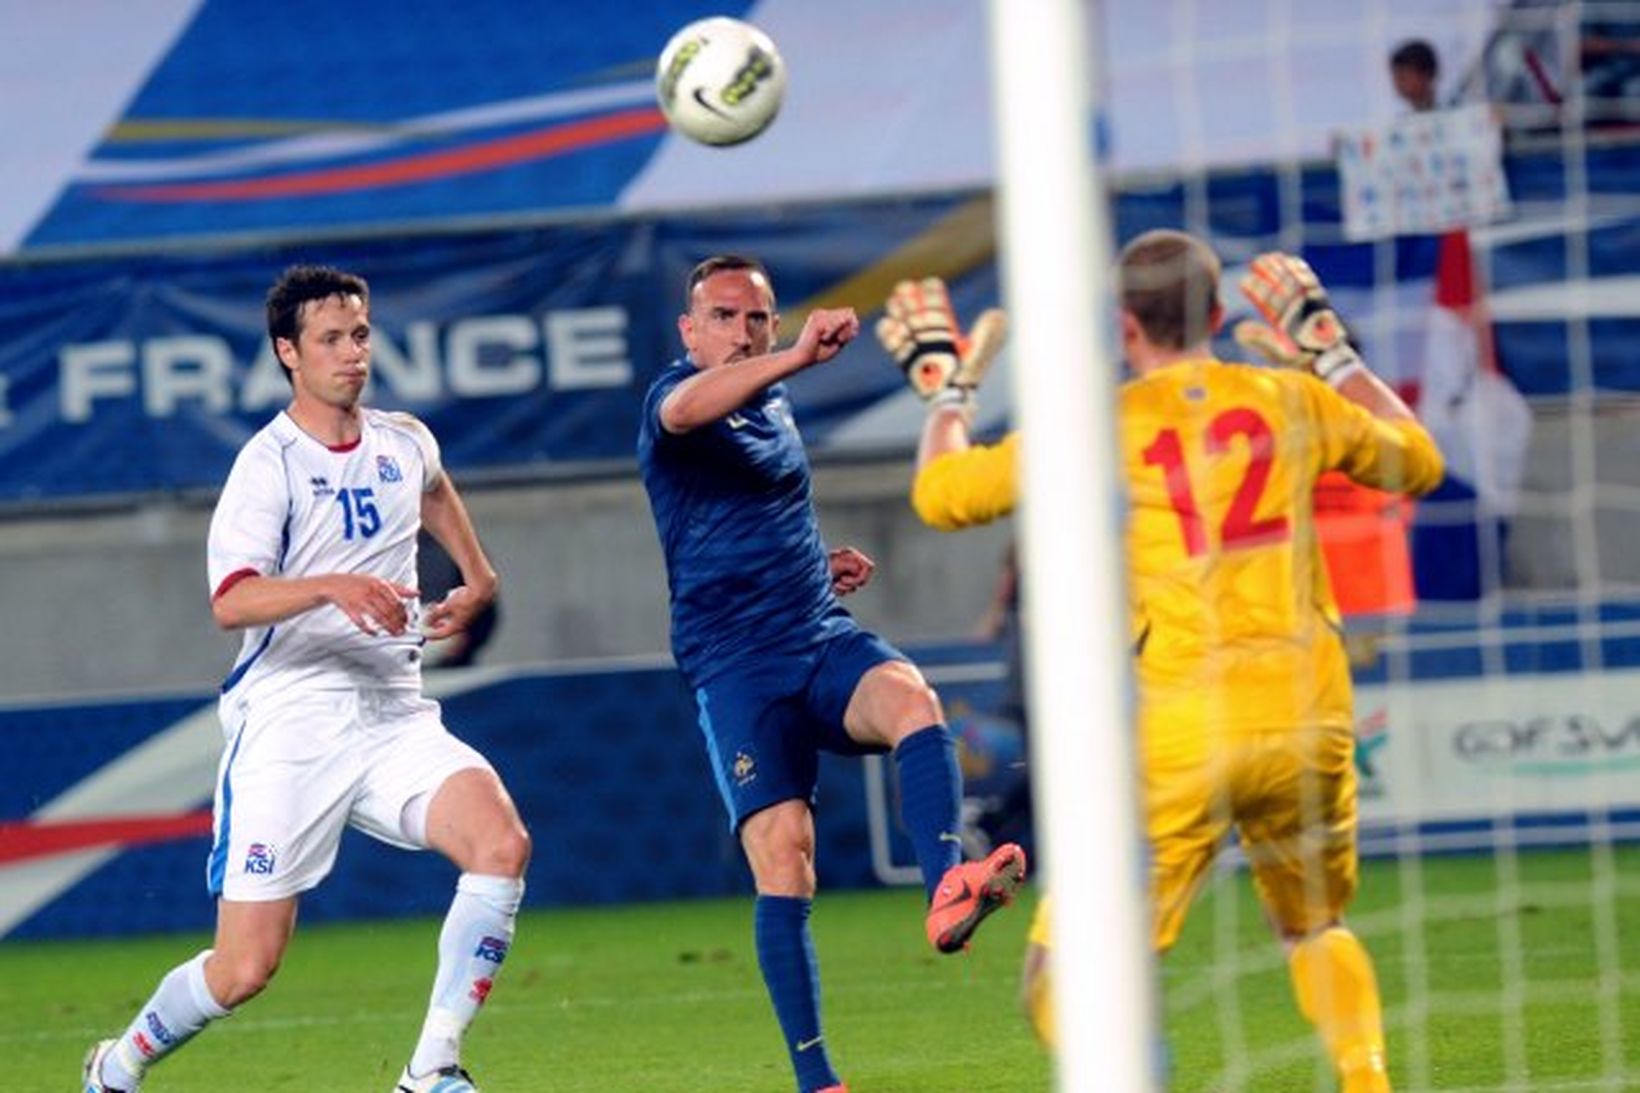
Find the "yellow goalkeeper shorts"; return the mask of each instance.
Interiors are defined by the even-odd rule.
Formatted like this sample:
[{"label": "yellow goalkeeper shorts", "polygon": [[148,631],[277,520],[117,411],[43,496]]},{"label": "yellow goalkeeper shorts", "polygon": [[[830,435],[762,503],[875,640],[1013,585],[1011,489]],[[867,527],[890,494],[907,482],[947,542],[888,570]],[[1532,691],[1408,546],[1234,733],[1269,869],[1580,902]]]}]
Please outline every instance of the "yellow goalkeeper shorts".
[{"label": "yellow goalkeeper shorts", "polygon": [[1192,900],[1232,824],[1248,858],[1260,896],[1274,924],[1286,934],[1305,935],[1338,918],[1353,897],[1357,883],[1356,835],[1357,814],[1353,732],[1347,727],[1226,734],[1210,748],[1178,748],[1176,736],[1163,748],[1148,749],[1144,766],[1146,822],[1150,847],[1153,937],[1156,950],[1165,952],[1176,940]]}]

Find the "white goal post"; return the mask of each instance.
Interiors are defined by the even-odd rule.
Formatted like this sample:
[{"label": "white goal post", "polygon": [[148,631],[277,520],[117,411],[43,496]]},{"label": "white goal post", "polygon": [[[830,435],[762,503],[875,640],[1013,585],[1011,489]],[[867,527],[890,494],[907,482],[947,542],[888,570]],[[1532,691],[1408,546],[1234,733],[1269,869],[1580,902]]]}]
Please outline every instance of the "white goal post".
[{"label": "white goal post", "polygon": [[1094,322],[1110,298],[1110,231],[1103,193],[1095,179],[1091,58],[1099,55],[1081,0],[991,0],[990,16],[998,161],[1000,266],[1013,339],[1014,405],[1022,432],[1021,550],[1030,582],[1028,682],[1033,713],[1033,763],[1044,825],[1042,873],[1052,892],[1055,1003],[1059,1025],[1058,1088],[1143,1093],[1156,1088],[1157,1037],[1151,952],[1147,937],[1128,698],[1128,653],[1124,639],[1119,490],[1116,477],[1115,400],[1119,366]]}]

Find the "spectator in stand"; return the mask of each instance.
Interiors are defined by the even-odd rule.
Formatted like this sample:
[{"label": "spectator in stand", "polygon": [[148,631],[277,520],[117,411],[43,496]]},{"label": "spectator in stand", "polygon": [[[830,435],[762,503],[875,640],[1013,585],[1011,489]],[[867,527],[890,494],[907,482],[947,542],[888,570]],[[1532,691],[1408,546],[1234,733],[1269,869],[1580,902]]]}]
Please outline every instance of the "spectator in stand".
[{"label": "spectator in stand", "polygon": [[1587,124],[1594,126],[1632,126],[1640,123],[1640,9],[1633,9],[1626,15],[1619,16],[1615,10],[1593,19],[1586,13],[1581,22],[1577,49],[1584,97],[1584,114]]},{"label": "spectator in stand", "polygon": [[1394,49],[1389,58],[1391,77],[1396,94],[1413,113],[1430,111],[1438,108],[1436,91],[1439,73],[1438,53],[1428,41],[1421,39],[1412,39],[1403,42]]}]

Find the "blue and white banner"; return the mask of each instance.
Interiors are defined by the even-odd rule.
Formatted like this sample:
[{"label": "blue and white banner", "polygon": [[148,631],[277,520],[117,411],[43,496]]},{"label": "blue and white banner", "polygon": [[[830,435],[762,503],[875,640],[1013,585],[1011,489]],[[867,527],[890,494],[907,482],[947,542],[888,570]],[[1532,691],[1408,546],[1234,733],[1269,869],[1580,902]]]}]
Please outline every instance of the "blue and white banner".
[{"label": "blue and white banner", "polygon": [[[460,472],[632,462],[643,391],[656,371],[683,351],[676,332],[687,272],[704,255],[731,249],[761,255],[775,269],[787,328],[800,328],[804,311],[903,241],[941,235],[940,223],[960,201],[934,199],[873,208],[819,209],[792,215],[660,222],[634,220],[511,231],[0,268],[0,503],[64,497],[215,488],[247,437],[290,400],[289,382],[266,337],[263,297],[281,268],[298,261],[320,261],[357,271],[371,282],[374,336],[371,404],[416,412],[439,436],[448,466]],[[901,389],[900,378],[869,337],[803,384],[804,428],[816,443],[865,404]],[[850,290],[863,313],[878,307],[888,288],[871,283]],[[982,273],[970,281],[982,290],[991,280]]]},{"label": "blue and white banner", "polygon": [[[1583,605],[1411,620],[1409,631],[1379,636],[1373,663],[1358,666],[1357,768],[1361,785],[1364,850],[1401,854],[1409,845],[1473,851],[1490,848],[1504,827],[1512,845],[1585,843],[1592,836],[1640,841],[1640,689],[1640,605],[1613,602],[1592,613]],[[535,906],[669,899],[750,892],[750,879],[712,783],[690,696],[669,661],[557,670],[476,668],[429,675],[427,692],[441,701],[448,726],[485,753],[505,779],[535,840],[527,898]],[[0,742],[12,776],[0,781],[0,937],[65,937],[208,928],[215,910],[203,883],[211,833],[211,795],[222,739],[213,695],[0,707]],[[826,756],[822,760],[817,817],[822,888],[917,882],[917,874],[885,764]],[[1000,794],[1015,786],[1023,753],[1017,727],[995,715],[1003,697],[1003,665],[990,644],[950,643],[906,647],[942,694],[971,798]],[[350,833],[331,877],[303,903],[304,921],[440,913],[450,898],[450,870],[433,854],[410,855]]]},{"label": "blue and white banner", "polygon": [[[980,0],[610,0],[590,5],[551,0],[355,0],[346,9],[353,26],[369,28],[370,48],[349,48],[344,62],[315,52],[311,29],[335,17],[335,6],[312,0],[285,0],[276,7],[239,0],[76,0],[62,5],[16,2],[0,5],[0,68],[13,109],[0,148],[0,255],[173,245],[178,239],[268,238],[362,226],[399,229],[438,222],[556,213],[641,212],[801,201],[846,201],[897,193],[990,186],[994,161],[986,8]],[[1189,20],[1150,0],[1107,0],[1099,24],[1113,160],[1118,169],[1172,170],[1324,155],[1331,130],[1386,118],[1392,101],[1384,61],[1394,41],[1415,36],[1434,41],[1457,73],[1486,39],[1499,0],[1423,0],[1416,5],[1311,0],[1298,27],[1272,3],[1205,5]],[[654,101],[654,61],[675,29],[706,15],[742,16],[770,32],[790,74],[780,118],[761,138],[735,149],[705,149],[669,132]]]},{"label": "blue and white banner", "polygon": [[[441,701],[447,726],[486,755],[505,779],[535,842],[527,891],[530,905],[594,904],[750,893],[751,879],[716,792],[689,692],[668,660],[555,670],[466,669],[429,675],[427,692]],[[0,741],[13,775],[0,782],[0,937],[88,936],[209,928],[216,910],[205,886],[205,863],[211,844],[211,801],[223,740],[214,695],[204,694],[0,708]],[[822,761],[817,817],[822,885],[836,889],[898,882],[912,857],[890,783],[856,761],[827,755]],[[451,896],[451,869],[437,854],[408,854],[349,832],[333,875],[303,902],[303,921],[441,913]],[[971,723],[970,714],[996,705],[1001,671],[989,648],[929,646],[914,651],[946,699],[972,791],[993,792],[1011,772],[993,769],[1018,758],[1020,745],[992,724]]]},{"label": "blue and white banner", "polygon": [[[0,504],[217,487],[243,440],[289,400],[287,381],[266,340],[262,300],[276,273],[294,261],[322,261],[356,270],[371,280],[375,344],[373,404],[416,412],[435,430],[457,474],[629,468],[642,393],[653,374],[681,351],[675,327],[687,270],[710,253],[756,254],[773,270],[784,331],[795,331],[815,306],[853,306],[869,328],[896,279],[936,274],[949,281],[959,316],[999,302],[993,210],[986,192],[946,196],[577,223],[520,230],[420,235],[58,263],[0,265]],[[1581,382],[1601,390],[1640,391],[1640,216],[1625,195],[1636,191],[1636,159],[1613,149],[1590,152],[1587,163],[1594,201],[1578,219],[1543,215],[1474,233],[1472,242],[1492,284],[1488,301],[1500,367],[1527,397],[1560,397]],[[1338,236],[1339,190],[1335,173],[1317,166],[1299,179],[1309,258],[1354,326],[1376,371],[1405,388],[1422,379],[1437,249],[1433,236],[1409,236],[1384,244],[1347,243]],[[906,452],[914,442],[923,409],[868,333],[833,361],[793,380],[799,424],[816,453]],[[1288,243],[1275,171],[1230,171],[1206,175],[1203,203],[1182,185],[1117,193],[1113,209],[1118,238],[1201,219],[1227,263],[1222,296],[1234,320],[1245,314],[1234,284],[1246,261],[1262,250]],[[1523,208],[1559,207],[1563,181],[1558,154],[1510,159],[1510,188]],[[983,399],[982,429],[1007,424],[1009,354],[1004,351]],[[1393,247],[1394,282],[1382,284],[1382,246]],[[1573,350],[1587,344],[1587,372]]]}]

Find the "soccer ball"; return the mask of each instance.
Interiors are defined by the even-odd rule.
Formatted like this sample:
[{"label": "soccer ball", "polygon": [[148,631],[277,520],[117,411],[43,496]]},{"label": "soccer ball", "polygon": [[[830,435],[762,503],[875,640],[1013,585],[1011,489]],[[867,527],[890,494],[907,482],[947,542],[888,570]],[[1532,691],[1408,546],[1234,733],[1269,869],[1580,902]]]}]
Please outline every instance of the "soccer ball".
[{"label": "soccer ball", "polygon": [[655,78],[659,106],[673,128],[693,140],[712,146],[728,146],[748,141],[764,130],[773,120],[781,104],[786,82],[785,66],[772,39],[752,25],[730,17],[711,17],[686,25],[671,38],[660,55]]}]

